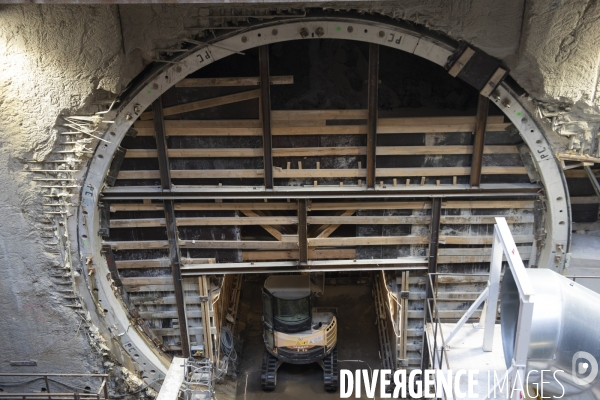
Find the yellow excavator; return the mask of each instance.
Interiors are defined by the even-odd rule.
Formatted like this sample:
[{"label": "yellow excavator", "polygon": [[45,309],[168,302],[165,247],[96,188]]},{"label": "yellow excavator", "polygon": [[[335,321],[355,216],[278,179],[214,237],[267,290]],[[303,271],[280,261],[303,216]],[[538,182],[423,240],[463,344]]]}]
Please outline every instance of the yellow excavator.
[{"label": "yellow excavator", "polygon": [[261,383],[263,390],[268,391],[275,389],[277,378],[277,370],[283,363],[298,364],[307,364],[318,362],[323,369],[325,391],[336,391],[338,387],[337,344],[337,329],[336,308],[312,307],[315,292],[310,277],[307,273],[306,275],[275,275],[268,277],[265,281],[262,293],[263,309],[263,336],[266,348],[264,353],[261,374]]}]

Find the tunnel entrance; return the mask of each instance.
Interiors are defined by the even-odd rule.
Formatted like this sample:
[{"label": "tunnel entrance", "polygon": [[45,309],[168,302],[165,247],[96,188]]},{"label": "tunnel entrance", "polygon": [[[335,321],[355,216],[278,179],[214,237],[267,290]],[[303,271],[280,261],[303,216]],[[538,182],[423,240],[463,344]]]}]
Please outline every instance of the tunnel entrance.
[{"label": "tunnel entrance", "polygon": [[[143,367],[167,362],[174,355],[219,358],[221,327],[237,328],[239,295],[252,296],[240,289],[268,274],[294,273],[365,274],[371,283],[328,284],[335,303],[347,295],[365,307],[360,312],[371,312],[362,299],[375,286],[382,299],[374,312],[391,323],[376,331],[380,340],[387,328],[390,368],[413,368],[422,364],[422,327],[426,315],[424,303],[431,284],[437,288],[440,313],[447,320],[456,319],[485,285],[480,276],[487,272],[495,216],[505,216],[513,228],[521,255],[535,265],[539,262],[541,247],[534,228],[545,224],[538,177],[533,176],[528,145],[499,107],[470,86],[448,74],[438,53],[450,55],[450,50],[432,50],[422,57],[360,40],[316,38],[252,47],[216,58],[225,45],[198,53],[194,63],[207,63],[174,83],[146,108],[134,103],[135,120],[112,157],[102,189],[98,224],[110,287],[98,277],[90,281],[95,302],[109,304],[108,291],[116,293],[142,334],[124,346],[149,379],[158,371]],[[190,67],[172,60],[173,69],[149,82],[144,96],[161,89],[158,78],[168,80]],[[142,349],[149,344],[161,361],[151,360]],[[451,273],[464,276],[438,277],[437,273]],[[112,310],[106,307],[104,317],[111,318]],[[241,44],[254,39],[240,36]],[[251,334],[246,343],[258,341]],[[251,367],[242,363],[242,373]]]}]

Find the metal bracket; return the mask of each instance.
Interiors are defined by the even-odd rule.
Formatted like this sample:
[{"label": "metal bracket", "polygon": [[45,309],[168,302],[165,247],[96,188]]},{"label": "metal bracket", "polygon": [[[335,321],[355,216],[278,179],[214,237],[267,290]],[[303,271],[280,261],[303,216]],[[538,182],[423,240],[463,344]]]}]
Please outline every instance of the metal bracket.
[{"label": "metal bracket", "polygon": [[500,61],[478,50],[472,48],[464,41],[449,58],[445,66],[451,76],[459,78],[477,89],[482,96],[489,97],[493,91],[497,88],[508,73],[508,69],[501,65]]},{"label": "metal bracket", "polygon": [[408,299],[409,297],[409,291],[401,291],[400,294],[400,298],[403,299]]}]

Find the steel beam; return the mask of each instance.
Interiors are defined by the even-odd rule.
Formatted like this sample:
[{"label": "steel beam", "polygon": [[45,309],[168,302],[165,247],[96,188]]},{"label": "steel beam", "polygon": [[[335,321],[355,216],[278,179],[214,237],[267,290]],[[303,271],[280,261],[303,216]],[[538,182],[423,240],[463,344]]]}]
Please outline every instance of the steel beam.
[{"label": "steel beam", "polygon": [[[435,287],[437,280],[437,274],[438,255],[440,226],[441,216],[442,200],[439,196],[432,199],[432,200],[430,231],[429,256],[428,261],[428,272],[433,275],[431,281]],[[428,299],[433,297],[433,288],[428,282],[427,295]]]},{"label": "steel beam", "polygon": [[186,264],[182,269],[183,276],[188,277],[193,277],[211,274],[270,273],[295,272],[315,272],[338,271],[370,271],[393,270],[426,270],[427,259],[416,257],[402,257],[395,259],[376,259],[354,260],[319,260],[309,261],[303,265],[299,262],[293,261],[261,262],[228,263],[206,264]]},{"label": "steel beam", "polygon": [[[190,346],[184,295],[181,272],[181,261],[174,205],[172,200],[164,200],[164,207],[168,241],[169,243],[169,255],[171,266],[181,339],[182,354],[184,358],[190,357]],[[161,98],[159,97],[153,104],[153,117],[161,181],[161,187],[163,192],[170,192],[172,185],[170,177],[170,172],[165,133],[163,111]]]},{"label": "steel beam", "polygon": [[303,199],[298,201],[298,226],[299,248],[299,261],[300,265],[306,265],[308,261],[308,246],[307,223],[307,200]]},{"label": "steel beam", "polygon": [[272,136],[271,127],[271,113],[270,90],[269,54],[268,45],[259,46],[260,83],[260,95],[261,115],[263,131],[263,147],[264,169],[264,176],[265,188],[269,190],[273,189],[274,184],[273,175]]},{"label": "steel beam", "polygon": [[161,96],[153,102],[153,118],[156,142],[157,144],[157,153],[161,182],[161,187],[163,191],[170,191],[172,186],[171,182],[169,160],[168,161],[167,146],[165,132],[165,128]]},{"label": "steel beam", "polygon": [[366,182],[367,188],[374,189],[376,177],[376,159],[377,131],[378,106],[379,62],[379,44],[370,43],[369,48],[368,86],[368,116],[367,123],[368,127],[367,138],[367,156],[366,165],[367,171]]},{"label": "steel beam", "polygon": [[510,197],[538,197],[541,186],[536,184],[522,183],[524,184],[485,184],[477,188],[450,186],[436,186],[425,189],[410,189],[414,186],[387,190],[353,190],[346,186],[327,189],[314,190],[310,188],[300,188],[277,190],[266,192],[253,187],[237,187],[230,190],[220,190],[213,188],[199,189],[175,188],[169,193],[162,192],[159,188],[155,189],[146,187],[119,187],[105,188],[103,192],[103,200],[143,200],[147,199],[160,200],[170,199],[177,200],[209,200],[217,199],[226,200],[251,199],[256,198],[261,199],[338,199],[345,198],[349,199],[368,198],[404,198],[408,199],[429,198],[440,196],[456,198],[486,198],[503,196]]},{"label": "steel beam", "polygon": [[[432,199],[432,211],[430,227],[430,241],[429,246],[428,269],[429,279],[427,279],[426,288],[426,302],[434,296],[434,289],[437,284],[437,266],[439,242],[439,238],[441,214],[441,206],[442,200],[439,196]],[[426,304],[424,322],[424,326],[427,326],[428,321],[433,321],[433,315],[431,315],[431,308]],[[426,351],[422,351],[421,367],[425,368],[428,364],[428,355]],[[424,330],[423,337],[423,343],[425,343],[427,334]]]},{"label": "steel beam", "polygon": [[472,160],[470,181],[471,187],[479,187],[481,183],[482,160],[483,156],[486,129],[489,105],[489,100],[486,96],[479,95],[475,131]]}]

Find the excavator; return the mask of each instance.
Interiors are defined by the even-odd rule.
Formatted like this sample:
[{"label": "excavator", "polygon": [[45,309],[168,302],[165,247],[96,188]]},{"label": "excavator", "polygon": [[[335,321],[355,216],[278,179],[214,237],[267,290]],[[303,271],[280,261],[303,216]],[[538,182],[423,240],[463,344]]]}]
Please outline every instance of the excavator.
[{"label": "excavator", "polygon": [[308,364],[316,362],[322,367],[324,375],[324,390],[333,392],[338,389],[337,344],[337,321],[336,316],[337,308],[313,307],[313,301],[317,292],[311,282],[310,274],[303,275],[271,275],[265,281],[262,292],[263,314],[263,335],[265,346],[261,374],[261,385],[263,390],[270,391],[275,389],[277,378],[277,370],[283,363],[298,364]]}]

